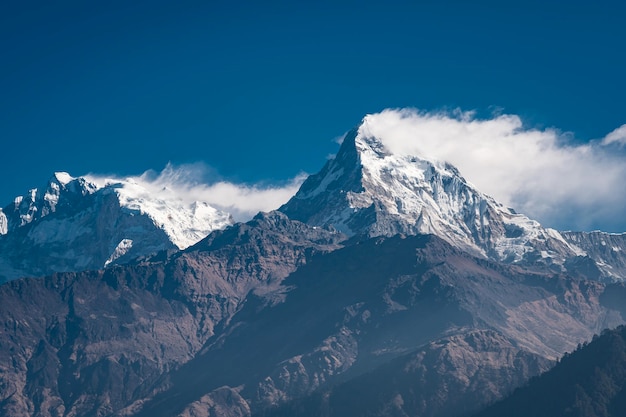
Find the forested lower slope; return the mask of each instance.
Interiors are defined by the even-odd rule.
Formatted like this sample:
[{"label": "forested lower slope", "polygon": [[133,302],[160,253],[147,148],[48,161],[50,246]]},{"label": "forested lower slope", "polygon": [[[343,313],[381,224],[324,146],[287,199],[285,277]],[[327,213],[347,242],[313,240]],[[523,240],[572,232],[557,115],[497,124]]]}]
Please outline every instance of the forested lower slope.
[{"label": "forested lower slope", "polygon": [[539,377],[534,378],[524,387],[517,390],[509,397],[475,416],[476,417],[494,417],[499,416],[518,417],[561,417],[620,417],[626,415],[626,327],[621,326],[616,329],[604,332],[587,345],[581,346],[571,354],[566,354],[554,368]]}]

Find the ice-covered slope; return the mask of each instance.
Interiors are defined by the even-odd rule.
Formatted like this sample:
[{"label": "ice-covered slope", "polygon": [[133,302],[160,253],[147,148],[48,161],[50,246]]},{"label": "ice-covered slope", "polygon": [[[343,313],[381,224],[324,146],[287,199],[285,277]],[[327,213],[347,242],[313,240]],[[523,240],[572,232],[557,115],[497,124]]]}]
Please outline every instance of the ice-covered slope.
[{"label": "ice-covered slope", "polygon": [[86,177],[75,178],[66,173],[55,173],[44,187],[31,190],[0,211],[0,282],[28,275],[41,275],[55,272],[102,268],[112,263],[123,263],[135,257],[169,249],[184,249],[208,235],[211,231],[223,228],[232,223],[231,215],[214,208],[205,202],[184,200],[166,188],[156,188],[150,183],[137,178],[129,179],[101,179]]},{"label": "ice-covered slope", "polygon": [[384,140],[370,133],[371,125],[377,122],[376,115],[364,117],[361,124],[347,135],[337,155],[325,165],[321,172],[308,178],[294,197],[280,209],[290,217],[317,226],[332,226],[349,235],[390,236],[396,234],[435,234],[457,247],[491,258],[510,263],[524,261],[546,264],[561,265],[569,258],[585,253],[564,239],[558,231],[541,227],[539,223],[504,206],[475,188],[462,177],[456,168],[448,163],[429,159],[423,156],[391,153]]},{"label": "ice-covered slope", "polygon": [[136,215],[144,215],[151,219],[155,226],[165,232],[172,243],[180,249],[184,249],[196,243],[208,235],[211,231],[223,228],[233,223],[233,219],[229,213],[221,211],[202,201],[187,201],[177,197],[176,193],[166,187],[156,188],[148,182],[143,182],[135,177],[123,180],[111,178],[100,179],[86,175],[86,179],[100,190],[111,189],[117,196],[121,207],[125,210]]}]

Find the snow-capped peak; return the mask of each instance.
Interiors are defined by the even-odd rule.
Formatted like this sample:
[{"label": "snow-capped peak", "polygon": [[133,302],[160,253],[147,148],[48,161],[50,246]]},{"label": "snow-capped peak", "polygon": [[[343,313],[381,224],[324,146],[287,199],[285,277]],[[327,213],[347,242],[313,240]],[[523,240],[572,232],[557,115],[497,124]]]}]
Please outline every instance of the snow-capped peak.
[{"label": "snow-capped peak", "polygon": [[[74,177],[67,173],[58,172],[53,175],[45,186],[30,190],[0,211],[0,233],[4,235],[0,241],[0,282],[27,275],[36,276],[62,271],[73,271],[102,268],[111,264],[124,263],[141,256],[145,256],[164,250],[183,249],[196,243],[214,230],[224,228],[234,222],[228,213],[216,209],[207,203],[189,198],[190,193],[163,186],[143,176],[123,179],[115,178],[103,178],[95,176]],[[27,253],[28,263],[23,262]]]},{"label": "snow-capped peak", "polygon": [[[44,186],[37,188],[30,189],[27,193],[21,196],[17,196],[14,201],[3,209],[6,226],[0,226],[5,232],[0,234],[6,234],[17,228],[21,227],[55,212],[57,209],[61,195],[85,195],[93,193],[95,189],[94,185],[89,184],[82,178],[74,178],[64,172],[55,172]],[[65,204],[72,204],[74,199],[68,198]]]},{"label": "snow-capped peak", "polygon": [[230,214],[219,210],[202,201],[190,201],[180,198],[173,190],[155,185],[141,177],[135,177],[123,179],[98,177],[93,175],[74,177],[66,172],[55,172],[47,184],[43,187],[31,189],[25,195],[15,198],[14,202],[0,211],[0,234],[4,234],[56,212],[60,205],[76,206],[82,197],[96,193],[102,194],[115,193],[121,208],[134,215],[147,216],[156,228],[163,230],[176,247],[183,249],[196,243],[214,230],[223,228],[233,223]]},{"label": "snow-capped peak", "polygon": [[54,177],[58,182],[58,183],[62,185],[66,185],[72,181],[76,179],[69,174],[70,173],[64,172],[56,172],[54,173]]},{"label": "snow-capped peak", "polygon": [[404,234],[435,234],[456,246],[483,256],[491,257],[508,262],[517,262],[530,259],[551,263],[563,263],[566,257],[584,253],[579,249],[566,242],[557,231],[542,228],[539,223],[502,205],[479,191],[462,177],[457,169],[449,163],[424,156],[394,152],[384,138],[373,136],[371,127],[378,119],[367,115],[360,125],[346,136],[336,157],[328,162],[321,172],[308,178],[294,197],[280,209],[291,217],[318,226],[332,226],[349,235],[366,234],[370,236]]}]

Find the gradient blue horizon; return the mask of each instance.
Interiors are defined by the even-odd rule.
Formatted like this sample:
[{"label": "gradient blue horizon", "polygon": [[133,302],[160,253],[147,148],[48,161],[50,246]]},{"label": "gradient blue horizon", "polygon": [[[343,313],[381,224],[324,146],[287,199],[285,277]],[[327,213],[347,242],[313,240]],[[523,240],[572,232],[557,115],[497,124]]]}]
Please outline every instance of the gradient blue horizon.
[{"label": "gradient blue horizon", "polygon": [[226,179],[240,182],[283,181],[302,172],[315,173],[338,147],[332,140],[355,125],[366,114],[389,108],[412,107],[427,110],[458,107],[487,115],[496,110],[520,115],[529,127],[553,127],[570,132],[580,142],[599,138],[625,123],[626,57],[622,50],[626,38],[625,7],[618,2],[572,2],[566,3],[516,2],[505,5],[495,2],[318,2],[314,4],[199,1],[163,2],[34,2],[4,2],[0,7],[0,47],[3,55],[0,70],[0,206],[10,202],[13,197],[45,182],[54,171],[67,171],[76,176],[90,172],[131,175],[164,168],[166,164],[205,163]]}]

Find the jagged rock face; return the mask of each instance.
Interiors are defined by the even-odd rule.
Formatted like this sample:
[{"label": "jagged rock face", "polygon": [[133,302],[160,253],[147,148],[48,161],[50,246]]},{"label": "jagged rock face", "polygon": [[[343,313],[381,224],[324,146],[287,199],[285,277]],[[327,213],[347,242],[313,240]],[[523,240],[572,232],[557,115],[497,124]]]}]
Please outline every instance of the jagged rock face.
[{"label": "jagged rock face", "polygon": [[[317,252],[333,250],[342,238],[339,234],[295,224],[279,213],[259,216],[248,224],[240,224],[216,235],[186,253],[178,252],[166,260],[112,267],[103,271],[59,274],[43,279],[25,279],[9,282],[0,287],[0,416],[108,415],[124,409],[131,410],[152,394],[154,384],[168,372],[191,360],[208,340],[220,333],[252,289],[262,294],[280,283],[283,278]],[[236,396],[214,395],[200,401],[236,401]]]},{"label": "jagged rock face", "polygon": [[[585,270],[586,274],[591,278],[601,279],[609,281],[624,281],[626,278],[626,234],[614,234],[597,231],[591,232],[562,232],[563,237],[570,243],[579,247],[587,254],[587,258],[576,259],[571,261],[578,261]],[[571,269],[582,269],[580,268],[569,268]]]},{"label": "jagged rock face", "polygon": [[31,189],[27,194],[17,197],[12,204],[8,205],[2,210],[6,220],[6,226],[1,234],[5,234],[25,225],[38,220],[58,210],[67,209],[80,204],[82,197],[93,193],[98,189],[95,185],[90,183],[83,178],[73,178],[65,173],[58,172],[54,174],[45,187],[38,189]]},{"label": "jagged rock face", "polygon": [[247,403],[239,394],[237,390],[227,387],[222,387],[204,396],[199,400],[194,402],[185,408],[186,409],[177,416],[181,417],[246,417],[250,415],[250,409]]},{"label": "jagged rock face", "polygon": [[542,228],[538,223],[503,206],[474,188],[448,163],[432,161],[416,156],[390,153],[382,140],[371,135],[368,124],[376,121],[368,116],[359,127],[347,135],[336,157],[328,162],[319,173],[308,178],[294,197],[279,209],[290,217],[317,226],[332,226],[347,234],[365,234],[369,236],[392,236],[398,234],[435,234],[455,246],[479,255],[510,263],[562,265],[568,257],[584,254],[581,250],[567,243],[556,230]]},{"label": "jagged rock face", "polygon": [[157,207],[163,207],[163,216],[180,221],[167,214],[167,208],[174,203],[161,200],[156,196],[146,197],[131,187],[140,188],[138,184],[113,183],[100,187],[82,178],[73,178],[66,174],[57,173],[41,191],[35,189],[2,210],[6,225],[4,235],[0,236],[0,283],[23,276],[42,276],[55,272],[93,270],[103,268],[109,265],[125,263],[135,258],[170,249],[178,249],[183,245],[194,243],[212,230],[221,228],[232,222],[227,214],[218,212],[207,204],[197,203],[188,210],[178,210],[176,215],[188,221],[175,228],[150,212]]},{"label": "jagged rock face", "polygon": [[[538,273],[477,259],[459,251],[434,236],[415,236],[351,241],[346,247],[314,258],[291,274],[272,294],[250,295],[219,336],[208,341],[203,349],[186,365],[171,372],[157,394],[144,404],[136,416],[169,416],[182,414],[189,404],[197,404],[226,386],[236,390],[248,403],[253,414],[330,387],[341,381],[350,381],[365,373],[397,368],[393,361],[405,357],[406,363],[423,361],[424,369],[407,375],[419,386],[425,374],[429,381],[458,381],[448,390],[445,401],[438,401],[438,390],[424,394],[433,416],[443,410],[458,410],[471,400],[490,401],[529,377],[545,369],[549,363],[605,327],[623,323],[620,313],[603,305],[600,299],[605,287],[597,282],[579,282],[560,275]],[[406,412],[413,416],[418,409],[407,404]],[[414,352],[437,352],[418,358]],[[488,385],[493,377],[499,387]],[[453,342],[430,342],[443,338]],[[451,360],[445,359],[447,354],[457,356]]]}]

